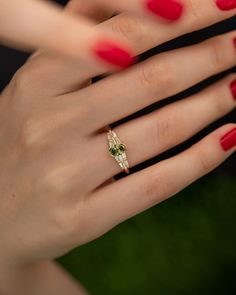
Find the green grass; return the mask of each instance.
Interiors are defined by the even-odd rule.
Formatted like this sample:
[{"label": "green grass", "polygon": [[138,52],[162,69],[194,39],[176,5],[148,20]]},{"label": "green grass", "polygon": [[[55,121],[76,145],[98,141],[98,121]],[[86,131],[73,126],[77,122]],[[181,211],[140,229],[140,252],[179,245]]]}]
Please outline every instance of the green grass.
[{"label": "green grass", "polygon": [[93,295],[149,295],[156,294],[161,295],[212,294],[231,295],[236,294],[235,280],[236,276],[236,184],[234,179],[220,177],[213,174],[199,181],[173,198],[122,224],[101,238],[77,249],[60,259],[60,263],[85,285]]}]

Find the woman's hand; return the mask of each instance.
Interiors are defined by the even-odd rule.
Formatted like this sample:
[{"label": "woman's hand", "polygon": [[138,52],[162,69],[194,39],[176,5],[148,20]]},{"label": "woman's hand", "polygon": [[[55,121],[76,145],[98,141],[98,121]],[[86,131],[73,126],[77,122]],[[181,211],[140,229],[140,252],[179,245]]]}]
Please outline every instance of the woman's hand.
[{"label": "woman's hand", "polygon": [[[43,260],[53,259],[80,245],[97,238],[121,222],[170,197],[213,169],[221,163],[236,150],[236,124],[229,124],[217,130],[184,152],[116,182],[111,181],[113,176],[120,172],[119,167],[109,154],[106,134],[102,131],[106,126],[147,106],[179,92],[217,73],[234,66],[236,54],[235,43],[236,32],[232,32],[196,45],[160,54],[125,71],[114,74],[90,86],[82,86],[86,80],[100,73],[97,69],[81,70],[72,63],[45,52],[37,52],[15,76],[10,84],[2,94],[0,102],[0,189],[1,193],[0,222],[1,241],[0,248],[0,261],[5,270],[19,269]],[[127,146],[127,154],[131,167],[171,148],[188,139],[210,123],[226,114],[235,108],[236,87],[234,74],[193,96],[162,108],[150,114],[120,125],[114,130]],[[235,12],[223,12],[211,1],[202,0],[197,2],[191,2],[193,6],[183,23],[175,26],[175,32],[168,27],[159,26],[160,32],[158,36],[139,21],[135,27],[136,18],[130,19],[121,15],[114,18],[101,25],[107,28],[122,28],[121,32],[131,40],[137,52],[141,52],[153,46],[184,33],[206,26],[232,15]],[[198,24],[196,20],[196,10],[198,14]],[[205,7],[199,6],[200,1]]]},{"label": "woman's hand", "polygon": [[[73,58],[83,64],[98,67],[99,70],[110,70],[116,67],[126,67],[133,63],[132,49],[129,42],[110,34],[102,28],[95,27],[95,22],[85,16],[100,17],[110,17],[115,11],[126,11],[147,17],[152,20],[155,27],[155,22],[163,22],[168,26],[173,27],[172,23],[180,19],[184,10],[184,0],[134,0],[130,1],[122,0],[117,1],[103,0],[76,0],[70,1],[66,14],[60,7],[41,0],[25,0],[21,1],[15,0],[2,0],[0,8],[0,40],[8,44],[15,46],[34,48],[42,47]],[[76,8],[74,15],[70,13],[71,7]],[[96,14],[92,13],[95,9]]]},{"label": "woman's hand", "polygon": [[[11,46],[24,48],[44,48],[67,56],[74,59],[81,65],[102,71],[112,70],[129,66],[134,62],[134,54],[130,40],[125,39],[118,35],[113,33],[112,35],[103,27],[95,27],[95,21],[110,17],[116,11],[123,11],[147,18],[147,22],[154,32],[160,24],[170,31],[175,31],[174,24],[183,25],[186,20],[185,18],[192,9],[192,1],[186,0],[121,0],[117,1],[103,0],[70,0],[65,14],[60,7],[41,0],[24,0],[20,1],[16,0],[2,0],[0,8],[0,41]],[[236,7],[236,0],[211,0],[207,4],[202,0],[193,5],[197,16],[200,10],[206,5],[212,6],[213,10],[217,6],[222,10],[230,10]],[[74,13],[71,13],[71,7]]]}]

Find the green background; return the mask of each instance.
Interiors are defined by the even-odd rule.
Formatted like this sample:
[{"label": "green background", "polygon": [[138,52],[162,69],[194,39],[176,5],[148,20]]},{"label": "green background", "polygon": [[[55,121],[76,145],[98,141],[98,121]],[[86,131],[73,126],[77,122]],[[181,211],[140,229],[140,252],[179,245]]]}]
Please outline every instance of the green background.
[{"label": "green background", "polygon": [[235,233],[236,215],[236,184],[234,178],[218,176],[214,174],[202,179],[180,193],[176,196],[122,224],[101,238],[88,244],[78,248],[59,260],[62,265],[84,284],[93,295],[129,295],[148,295],[156,294],[160,295],[211,294],[236,294],[236,237]]}]

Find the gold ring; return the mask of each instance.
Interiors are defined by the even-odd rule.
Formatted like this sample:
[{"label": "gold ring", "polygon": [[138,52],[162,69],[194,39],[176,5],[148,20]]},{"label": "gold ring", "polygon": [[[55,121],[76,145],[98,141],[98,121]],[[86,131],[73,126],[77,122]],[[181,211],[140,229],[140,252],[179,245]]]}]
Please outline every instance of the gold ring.
[{"label": "gold ring", "polygon": [[129,164],[127,158],[126,151],[127,149],[125,144],[121,142],[117,135],[114,131],[109,128],[107,133],[109,148],[109,153],[111,157],[115,158],[115,159],[119,165],[123,172],[124,171],[127,175],[129,172]]}]

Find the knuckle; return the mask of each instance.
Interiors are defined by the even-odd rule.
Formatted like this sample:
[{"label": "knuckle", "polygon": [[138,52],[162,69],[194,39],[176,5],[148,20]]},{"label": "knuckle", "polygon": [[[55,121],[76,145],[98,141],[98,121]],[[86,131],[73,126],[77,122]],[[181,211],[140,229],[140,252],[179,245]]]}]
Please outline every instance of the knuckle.
[{"label": "knuckle", "polygon": [[130,41],[131,39],[134,43],[136,41],[140,41],[140,38],[142,38],[142,26],[140,21],[135,16],[131,16],[126,14],[121,14],[117,18],[116,17],[112,23],[112,30],[116,35],[117,33],[119,34],[126,38],[126,39]]},{"label": "knuckle", "polygon": [[152,64],[152,66],[148,66],[145,64],[143,65],[141,65],[139,71],[139,77],[138,79],[142,86],[149,87],[153,86],[155,84],[156,80],[156,75],[154,73],[154,68]]},{"label": "knuckle", "polygon": [[[147,89],[150,94],[157,94],[158,90],[162,87],[157,87],[161,85],[167,89],[171,89],[174,87],[176,79],[175,75],[173,71],[172,67],[160,62],[156,64],[155,60],[151,60],[147,63],[140,64],[138,75],[138,81],[141,85]],[[163,87],[161,90],[163,91]]]},{"label": "knuckle", "polygon": [[64,126],[64,116],[61,120],[60,114],[62,113],[58,113],[57,110],[52,110],[51,105],[47,105],[48,107],[45,113],[45,104],[41,109],[42,106],[36,105],[34,110],[31,106],[31,109],[23,119],[20,129],[20,138],[23,145],[27,148],[37,148],[46,146],[50,141],[50,143],[54,142],[57,130],[59,130],[59,127]]},{"label": "knuckle", "polygon": [[228,99],[224,99],[226,98],[226,94],[225,89],[221,89],[223,88],[219,89],[218,89],[216,93],[216,98],[214,104],[215,110],[216,108],[216,113],[218,116],[222,116],[222,115],[227,113],[228,112],[232,109],[232,103]]},{"label": "knuckle", "polygon": [[59,111],[51,108],[53,107],[49,104],[47,109],[45,112],[45,105],[40,106],[35,104],[35,109],[31,108],[31,109],[23,119],[22,124],[20,128],[20,135],[21,143],[27,148],[37,148],[46,146],[49,142],[52,143],[57,135],[58,128],[64,126],[65,122],[70,121],[70,116],[66,114],[66,109],[63,116],[61,116],[61,112],[57,112]]},{"label": "knuckle", "polygon": [[44,135],[45,131],[43,127],[43,122],[34,118],[35,117],[27,117],[29,118],[25,119],[23,124],[22,124],[20,137],[20,141],[23,146],[24,147],[28,149],[31,148],[33,148],[41,146],[44,142],[45,140]]},{"label": "knuckle", "polygon": [[41,181],[41,186],[47,195],[48,194],[54,196],[64,196],[67,194],[69,194],[72,188],[70,180],[71,172],[70,165],[66,165],[68,166],[60,167],[55,167],[50,169],[50,171],[46,172],[43,177]]},{"label": "knuckle", "polygon": [[86,176],[84,176],[84,171],[87,164],[80,161],[80,165],[77,165],[74,161],[69,161],[68,163],[69,157],[68,155],[67,159],[59,160],[57,154],[54,160],[53,158],[50,165],[50,169],[46,170],[40,180],[39,185],[39,189],[42,188],[44,194],[55,196],[60,196],[64,197],[71,194],[76,188],[76,192],[79,196],[84,194],[84,186],[82,185]]},{"label": "knuckle", "polygon": [[[192,0],[188,0],[188,3],[185,4],[189,6],[189,10],[191,15],[191,23],[192,27],[197,29],[198,28],[204,26],[209,26],[210,21],[211,22],[213,23],[219,21],[219,14],[218,10],[212,9],[210,7],[205,8],[205,6],[204,5],[204,10],[201,1]],[[208,3],[205,4],[208,5]]]},{"label": "knuckle", "polygon": [[177,128],[175,128],[175,124],[173,124],[172,119],[167,117],[164,120],[162,119],[157,122],[155,122],[154,129],[151,125],[152,130],[154,130],[154,134],[153,139],[154,137],[154,143],[158,150],[160,148],[160,144],[161,142],[165,142],[168,146],[169,144],[169,139],[172,139],[173,141],[173,135],[175,135],[175,137],[178,137],[178,135],[176,135]]},{"label": "knuckle", "polygon": [[221,37],[217,37],[212,40],[206,42],[209,42],[210,51],[210,55],[212,60],[213,67],[218,70],[224,69],[226,65],[226,59],[222,52],[224,52],[224,48],[225,44],[223,44],[222,39]]},{"label": "knuckle", "polygon": [[222,18],[222,14],[221,14],[220,10],[215,9],[211,9],[211,5],[212,5],[209,1],[209,3],[206,2],[203,9],[203,7],[201,1],[192,0],[188,0],[186,4],[187,7],[190,12],[190,24],[193,30],[194,29],[198,29],[201,27],[206,27],[210,25],[211,24],[219,22]]},{"label": "knuckle", "polygon": [[199,2],[195,0],[189,0],[188,4],[190,8],[192,17],[193,19],[193,21],[198,21],[202,19],[202,12],[203,14],[205,10],[201,9],[202,8],[201,3],[197,3]]}]

